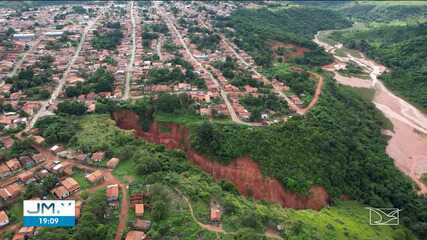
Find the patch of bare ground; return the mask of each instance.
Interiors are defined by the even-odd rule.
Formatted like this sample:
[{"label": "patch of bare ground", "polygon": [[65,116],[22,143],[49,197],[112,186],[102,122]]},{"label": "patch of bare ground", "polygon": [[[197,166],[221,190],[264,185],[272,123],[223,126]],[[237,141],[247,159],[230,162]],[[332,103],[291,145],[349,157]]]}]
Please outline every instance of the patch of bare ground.
[{"label": "patch of bare ground", "polygon": [[291,43],[285,43],[277,41],[272,41],[267,45],[269,45],[273,52],[273,57],[276,59],[282,59],[282,61],[285,61],[290,58],[296,57],[300,57],[304,56],[305,53],[310,51],[310,49],[302,47],[299,46]]}]

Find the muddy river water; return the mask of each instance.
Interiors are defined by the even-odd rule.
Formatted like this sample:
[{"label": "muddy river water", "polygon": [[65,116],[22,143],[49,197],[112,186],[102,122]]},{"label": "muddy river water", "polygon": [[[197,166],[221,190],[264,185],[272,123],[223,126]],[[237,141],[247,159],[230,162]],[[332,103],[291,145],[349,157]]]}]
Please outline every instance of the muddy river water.
[{"label": "muddy river water", "polygon": [[[344,46],[341,44],[332,45],[321,40],[318,33],[313,41],[330,53],[334,56],[335,60],[333,64],[325,66],[324,69],[333,73],[338,83],[354,87],[359,87],[375,89],[375,95],[373,101],[374,105],[393,123],[393,130],[384,132],[391,136],[386,149],[387,154],[394,159],[396,166],[414,180],[420,188],[420,192],[427,193],[427,187],[421,183],[420,178],[424,173],[427,174],[427,115],[423,113],[406,101],[388,90],[377,77],[387,70],[384,66],[369,59],[361,53],[352,55],[346,53],[346,56],[337,56],[336,51]],[[345,66],[350,60],[366,70],[369,74],[369,79],[364,79],[353,77],[346,77],[336,72]]]}]

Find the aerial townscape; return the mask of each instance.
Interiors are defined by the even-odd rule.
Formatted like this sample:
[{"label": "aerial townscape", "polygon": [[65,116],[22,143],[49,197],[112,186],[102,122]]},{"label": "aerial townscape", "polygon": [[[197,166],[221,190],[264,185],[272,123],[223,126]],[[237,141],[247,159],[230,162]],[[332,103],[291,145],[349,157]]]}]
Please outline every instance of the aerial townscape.
[{"label": "aerial townscape", "polygon": [[[58,1],[0,1],[0,240],[218,240],[335,240],[427,240],[427,2],[415,1]],[[28,226],[24,224],[23,200],[75,200],[75,224],[71,227]],[[394,209],[396,225],[378,214],[378,210]]]}]

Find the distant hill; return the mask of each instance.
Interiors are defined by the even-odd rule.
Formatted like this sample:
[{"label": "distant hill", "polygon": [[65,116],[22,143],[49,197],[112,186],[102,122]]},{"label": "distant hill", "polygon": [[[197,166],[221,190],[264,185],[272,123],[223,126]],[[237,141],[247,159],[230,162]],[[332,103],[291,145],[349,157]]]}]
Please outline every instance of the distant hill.
[{"label": "distant hill", "polygon": [[362,30],[337,32],[332,36],[337,40],[344,43],[346,47],[353,48],[363,51],[370,57],[379,61],[390,68],[391,72],[385,74],[381,77],[385,84],[397,93],[423,109],[425,112],[427,108],[427,24],[421,24],[413,26],[388,26],[370,29],[371,30]]}]

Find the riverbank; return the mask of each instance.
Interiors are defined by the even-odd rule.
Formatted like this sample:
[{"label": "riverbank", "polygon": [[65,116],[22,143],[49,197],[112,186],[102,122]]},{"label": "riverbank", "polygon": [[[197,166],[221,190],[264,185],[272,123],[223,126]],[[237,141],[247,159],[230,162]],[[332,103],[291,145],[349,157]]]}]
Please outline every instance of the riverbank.
[{"label": "riverbank", "polygon": [[[389,91],[378,78],[387,69],[382,65],[377,63],[367,58],[364,54],[360,53],[356,56],[348,53],[344,56],[337,56],[338,50],[342,50],[343,45],[339,43],[332,45],[321,38],[319,38],[319,32],[315,37],[314,42],[333,55],[335,59],[335,63],[323,67],[324,69],[333,73],[338,83],[348,86],[370,88],[375,89],[375,95],[372,101],[375,105],[393,124],[393,131],[389,135],[391,136],[386,149],[387,154],[394,159],[396,165],[400,170],[406,174],[418,185],[421,193],[427,193],[427,187],[420,180],[423,174],[427,173],[427,116],[416,108],[398,96]],[[369,80],[355,77],[344,77],[337,71],[351,61],[368,71],[369,75]]]}]

